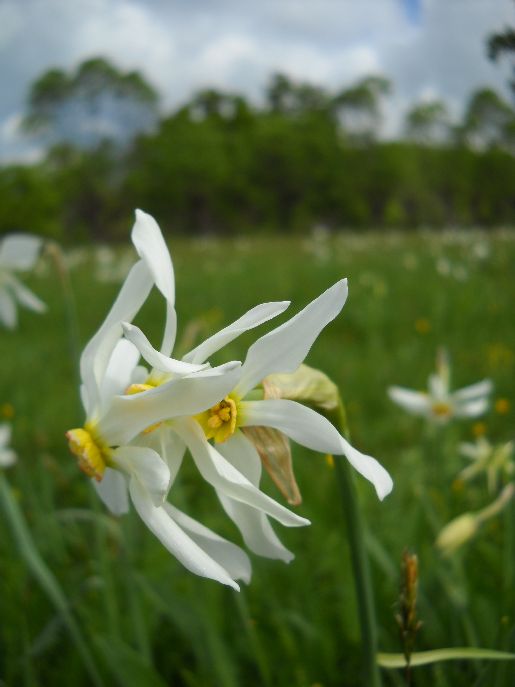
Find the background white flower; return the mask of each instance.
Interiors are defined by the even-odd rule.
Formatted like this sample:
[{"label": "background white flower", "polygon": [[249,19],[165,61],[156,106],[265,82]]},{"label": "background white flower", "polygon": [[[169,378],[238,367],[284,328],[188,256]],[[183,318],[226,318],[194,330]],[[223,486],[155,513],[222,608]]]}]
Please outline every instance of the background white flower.
[{"label": "background white flower", "polygon": [[42,312],[46,310],[45,304],[16,277],[14,273],[28,271],[35,265],[43,242],[39,237],[23,234],[14,234],[7,236],[0,241],[0,320],[6,327],[13,329],[17,323],[17,303],[36,312]]},{"label": "background white flower", "polygon": [[487,379],[453,392],[450,391],[450,370],[447,353],[441,349],[437,357],[437,372],[429,376],[427,393],[396,386],[388,387],[388,395],[391,400],[411,414],[421,416],[437,424],[445,424],[453,418],[477,418],[487,411],[490,403],[489,398],[493,388],[491,380]]},{"label": "background white flower", "polygon": [[17,459],[17,454],[9,446],[11,438],[11,427],[6,423],[2,423],[0,426],[0,468],[8,467],[14,464]]}]

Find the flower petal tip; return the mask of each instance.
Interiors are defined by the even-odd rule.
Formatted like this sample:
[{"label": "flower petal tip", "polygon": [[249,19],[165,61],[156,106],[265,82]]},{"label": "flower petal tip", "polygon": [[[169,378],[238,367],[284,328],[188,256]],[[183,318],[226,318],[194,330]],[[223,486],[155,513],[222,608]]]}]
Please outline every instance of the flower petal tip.
[{"label": "flower petal tip", "polygon": [[393,481],[389,475],[386,475],[380,483],[374,485],[376,490],[377,495],[380,501],[383,501],[385,497],[389,495],[393,489],[394,484]]}]

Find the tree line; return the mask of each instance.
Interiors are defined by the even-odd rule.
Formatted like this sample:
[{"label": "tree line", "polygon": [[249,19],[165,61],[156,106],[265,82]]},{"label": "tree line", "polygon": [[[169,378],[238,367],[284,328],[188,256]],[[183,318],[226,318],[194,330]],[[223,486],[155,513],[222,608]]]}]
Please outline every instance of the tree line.
[{"label": "tree line", "polygon": [[158,95],[139,73],[123,73],[107,61],[97,57],[80,65],[73,73],[50,69],[31,86],[24,125],[28,136],[39,137],[49,148],[43,160],[33,165],[10,165],[0,168],[0,233],[15,230],[32,231],[67,241],[87,239],[112,240],[125,237],[133,208],[141,207],[155,215],[164,226],[186,234],[226,234],[266,232],[302,233],[321,223],[334,230],[348,228],[405,228],[513,224],[515,211],[515,113],[512,106],[490,88],[472,92],[460,122],[452,121],[445,103],[439,100],[415,104],[406,114],[402,138],[394,141],[380,138],[384,104],[393,86],[384,76],[372,75],[336,92],[280,74],[272,75],[260,105],[251,104],[240,94],[208,89],[195,94],[188,102],[165,116],[160,115]]}]

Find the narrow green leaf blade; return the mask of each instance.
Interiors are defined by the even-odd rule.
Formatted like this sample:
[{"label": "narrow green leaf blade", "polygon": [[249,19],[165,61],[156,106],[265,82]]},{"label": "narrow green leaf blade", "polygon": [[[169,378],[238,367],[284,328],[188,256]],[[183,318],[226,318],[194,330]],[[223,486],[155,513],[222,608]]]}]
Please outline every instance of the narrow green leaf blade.
[{"label": "narrow green leaf blade", "polygon": [[[410,666],[415,667],[444,661],[457,660],[515,660],[515,654],[507,652],[486,649],[466,647],[458,647],[454,648],[448,648],[418,652],[414,652],[411,656]],[[387,669],[404,668],[407,664],[404,655],[399,653],[377,653],[377,661],[380,666]]]}]

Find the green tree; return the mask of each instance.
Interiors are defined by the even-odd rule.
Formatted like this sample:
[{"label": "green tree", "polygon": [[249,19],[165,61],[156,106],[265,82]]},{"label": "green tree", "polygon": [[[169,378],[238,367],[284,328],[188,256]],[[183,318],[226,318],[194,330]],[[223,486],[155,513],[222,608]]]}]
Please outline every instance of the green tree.
[{"label": "green tree", "polygon": [[491,60],[495,61],[502,56],[506,56],[511,59],[513,78],[509,83],[515,97],[515,29],[511,27],[506,27],[504,31],[490,35],[487,41],[487,49],[488,55]]},{"label": "green tree", "polygon": [[391,83],[387,78],[377,75],[371,75],[361,80],[352,86],[341,91],[332,98],[332,108],[340,122],[343,129],[352,140],[367,142],[376,139],[382,119],[381,110],[381,100],[390,93],[392,89]]},{"label": "green tree", "polygon": [[466,143],[474,148],[481,149],[492,147],[499,147],[512,148],[514,143],[513,136],[515,113],[512,107],[491,89],[485,88],[474,92],[471,96],[467,105],[462,125],[458,132],[461,137]]},{"label": "green tree", "polygon": [[444,143],[449,140],[450,132],[450,122],[447,108],[444,102],[439,99],[414,105],[406,114],[404,127],[406,134],[409,139],[421,144],[427,145]]},{"label": "green tree", "polygon": [[281,114],[286,116],[291,115],[301,115],[314,112],[328,112],[330,108],[330,96],[324,89],[319,86],[306,82],[297,82],[283,74],[277,73],[272,76],[266,91],[266,96],[268,108],[271,112]]},{"label": "green tree", "polygon": [[83,62],[70,74],[57,68],[47,71],[32,84],[28,98],[28,111],[24,121],[25,131],[42,137],[45,142],[52,144],[66,140],[82,147],[92,147],[104,140],[127,141],[139,131],[150,129],[156,123],[158,99],[157,93],[138,72],[123,72],[106,60],[99,57]]}]

